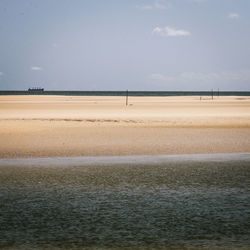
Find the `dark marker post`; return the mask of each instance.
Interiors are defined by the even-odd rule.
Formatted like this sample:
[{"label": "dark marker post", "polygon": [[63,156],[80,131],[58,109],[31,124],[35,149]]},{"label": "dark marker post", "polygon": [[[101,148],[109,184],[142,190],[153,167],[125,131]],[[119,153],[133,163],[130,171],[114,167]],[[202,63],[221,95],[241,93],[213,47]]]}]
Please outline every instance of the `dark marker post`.
[{"label": "dark marker post", "polygon": [[128,104],[128,89],[126,92],[126,107]]},{"label": "dark marker post", "polygon": [[213,99],[213,88],[211,93],[212,97],[212,101]]}]

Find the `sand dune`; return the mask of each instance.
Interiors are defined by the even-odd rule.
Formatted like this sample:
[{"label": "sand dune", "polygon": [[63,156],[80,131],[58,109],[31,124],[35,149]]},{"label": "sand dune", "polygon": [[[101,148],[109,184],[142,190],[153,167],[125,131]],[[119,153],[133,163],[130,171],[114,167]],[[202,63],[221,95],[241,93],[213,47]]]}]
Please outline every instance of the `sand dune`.
[{"label": "sand dune", "polygon": [[99,155],[134,155],[202,153],[221,153],[250,152],[250,97],[215,97],[212,101],[211,97],[188,97],[129,97],[129,106],[125,106],[125,97],[75,96],[0,96],[0,158],[25,157],[74,156]]}]

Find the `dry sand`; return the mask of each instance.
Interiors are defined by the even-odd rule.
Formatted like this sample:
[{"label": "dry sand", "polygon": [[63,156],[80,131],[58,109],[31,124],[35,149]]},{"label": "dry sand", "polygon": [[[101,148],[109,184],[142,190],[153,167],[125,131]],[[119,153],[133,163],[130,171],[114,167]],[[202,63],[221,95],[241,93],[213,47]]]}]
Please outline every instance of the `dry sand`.
[{"label": "dry sand", "polygon": [[73,156],[138,155],[218,153],[227,153],[250,152],[250,97],[215,97],[212,101],[210,97],[187,97],[129,97],[129,106],[125,106],[125,97],[55,96],[0,96],[0,158],[36,157]]}]

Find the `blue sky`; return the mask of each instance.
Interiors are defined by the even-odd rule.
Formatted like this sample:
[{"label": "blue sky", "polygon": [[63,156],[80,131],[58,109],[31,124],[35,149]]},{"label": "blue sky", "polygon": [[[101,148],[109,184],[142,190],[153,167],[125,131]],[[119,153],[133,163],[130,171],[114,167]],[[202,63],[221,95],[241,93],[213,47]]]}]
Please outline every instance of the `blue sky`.
[{"label": "blue sky", "polygon": [[125,0],[0,0],[0,90],[22,90],[35,86],[41,86],[48,90],[192,90],[208,90],[220,88],[222,90],[250,90],[250,0]]}]

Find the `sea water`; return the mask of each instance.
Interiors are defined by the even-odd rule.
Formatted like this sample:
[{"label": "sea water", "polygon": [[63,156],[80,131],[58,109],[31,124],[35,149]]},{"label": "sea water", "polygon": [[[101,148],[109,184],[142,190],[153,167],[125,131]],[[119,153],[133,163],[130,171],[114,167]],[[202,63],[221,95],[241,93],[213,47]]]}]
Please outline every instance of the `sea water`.
[{"label": "sea water", "polygon": [[27,249],[42,248],[67,248],[74,249],[91,248],[143,249],[188,248],[250,248],[250,161],[244,158],[227,160],[212,159],[208,157],[203,161],[201,157],[193,160],[186,157],[179,161],[176,157],[171,159],[137,161],[131,158],[126,162],[125,158],[116,158],[112,164],[110,160],[100,158],[90,165],[91,158],[88,158],[88,164],[79,160],[74,163],[69,164],[70,159],[50,165],[48,160],[31,160],[26,166],[24,161],[19,163],[8,161],[10,165],[0,164],[0,247],[12,249],[21,248]]},{"label": "sea water", "polygon": [[53,91],[49,90],[41,91],[30,91],[26,90],[20,91],[6,91],[0,90],[0,95],[56,95],[79,96],[127,96],[125,95],[134,96],[213,96],[250,96],[250,91],[221,91],[217,90],[211,91],[127,91],[73,91]]}]

